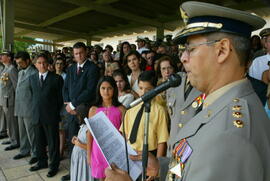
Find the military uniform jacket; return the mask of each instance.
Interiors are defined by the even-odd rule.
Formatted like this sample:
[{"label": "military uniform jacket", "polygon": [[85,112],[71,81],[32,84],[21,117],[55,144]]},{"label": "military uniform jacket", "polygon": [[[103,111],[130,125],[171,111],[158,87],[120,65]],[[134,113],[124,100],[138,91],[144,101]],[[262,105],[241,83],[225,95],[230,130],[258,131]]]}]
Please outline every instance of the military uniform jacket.
[{"label": "military uniform jacket", "polygon": [[175,180],[194,181],[270,181],[270,122],[260,102],[249,81],[247,80],[235,86],[228,91],[209,106],[204,109],[191,120],[186,125],[176,136],[179,141],[185,139],[192,150],[192,152],[187,160],[184,164],[184,168],[182,171],[182,177]]},{"label": "military uniform jacket", "polygon": [[193,87],[185,101],[184,97],[185,89],[185,85],[187,77],[185,73],[181,72],[182,73],[178,73],[181,77],[182,78],[182,82],[180,86],[167,90],[166,99],[167,97],[167,105],[169,112],[171,121],[170,132],[170,137],[168,142],[168,146],[167,155],[170,156],[172,147],[174,143],[178,141],[178,140],[176,136],[187,123],[188,121],[192,119],[195,114],[197,107],[195,108],[191,106],[194,101],[201,93]]},{"label": "military uniform jacket", "polygon": [[0,62],[0,76],[1,74],[4,69],[4,65]]},{"label": "military uniform jacket", "polygon": [[18,81],[16,89],[15,100],[15,116],[26,117],[31,117],[32,115],[31,109],[32,99],[32,93],[30,87],[30,82],[29,77],[34,74],[37,73],[37,70],[31,65],[24,70],[19,71],[18,76]]},{"label": "military uniform jacket", "polygon": [[13,66],[15,65],[9,64],[11,65],[5,65],[5,67],[2,72],[0,76],[0,105],[4,107],[7,107],[14,106],[15,98],[15,90],[17,85],[18,73],[17,69]]}]

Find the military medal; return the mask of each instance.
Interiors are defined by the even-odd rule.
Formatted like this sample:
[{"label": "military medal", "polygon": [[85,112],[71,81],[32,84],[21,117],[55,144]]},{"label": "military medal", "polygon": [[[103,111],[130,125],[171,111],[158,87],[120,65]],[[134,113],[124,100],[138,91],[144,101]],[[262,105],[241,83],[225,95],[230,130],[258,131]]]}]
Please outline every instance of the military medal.
[{"label": "military medal", "polygon": [[172,156],[173,154],[173,159],[171,163],[170,164],[169,170],[170,170],[169,180],[173,180],[174,175],[177,177],[182,177],[182,171],[184,170],[185,164],[189,157],[191,156],[192,152],[192,148],[191,148],[186,140],[187,139],[182,139],[179,143],[175,148],[173,151]]},{"label": "military medal", "polygon": [[198,107],[198,103],[197,102],[193,102],[192,105],[193,108],[197,108]]},{"label": "military medal", "polygon": [[6,87],[7,83],[8,79],[9,81],[8,73],[4,72],[6,73],[3,73],[0,79],[0,81],[1,79],[3,83]]},{"label": "military medal", "polygon": [[193,103],[192,102],[192,107],[195,108],[197,108],[201,106],[206,97],[206,94],[202,94],[196,98],[195,99]]}]

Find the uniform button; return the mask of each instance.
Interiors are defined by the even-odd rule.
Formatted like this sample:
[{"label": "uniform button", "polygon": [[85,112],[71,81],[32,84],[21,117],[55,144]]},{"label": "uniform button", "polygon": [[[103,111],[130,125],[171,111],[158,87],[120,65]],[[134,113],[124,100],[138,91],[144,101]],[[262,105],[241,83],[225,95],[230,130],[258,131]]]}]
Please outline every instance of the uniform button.
[{"label": "uniform button", "polygon": [[186,112],[185,111],[181,111],[181,115],[184,115]]},{"label": "uniform button", "polygon": [[184,124],[180,123],[178,124],[179,128],[183,128],[183,125]]}]

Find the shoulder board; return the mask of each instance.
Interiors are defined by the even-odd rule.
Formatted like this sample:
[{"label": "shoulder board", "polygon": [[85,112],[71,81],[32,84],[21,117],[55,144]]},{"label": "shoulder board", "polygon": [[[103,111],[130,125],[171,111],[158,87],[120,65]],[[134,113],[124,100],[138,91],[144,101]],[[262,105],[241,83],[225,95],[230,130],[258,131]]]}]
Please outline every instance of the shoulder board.
[{"label": "shoulder board", "polygon": [[245,137],[249,137],[250,133],[250,119],[249,108],[246,100],[245,99],[235,98],[227,105],[228,110],[227,121],[228,119],[227,125],[227,129],[231,130],[237,134],[239,134]]}]

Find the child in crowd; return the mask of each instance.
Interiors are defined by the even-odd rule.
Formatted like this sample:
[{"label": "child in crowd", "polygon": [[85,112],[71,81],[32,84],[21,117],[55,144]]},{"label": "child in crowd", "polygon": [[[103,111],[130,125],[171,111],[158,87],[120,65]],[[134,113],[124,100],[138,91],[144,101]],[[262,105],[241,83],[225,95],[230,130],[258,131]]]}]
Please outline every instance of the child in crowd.
[{"label": "child in crowd", "polygon": [[72,152],[71,158],[70,175],[71,181],[88,181],[93,180],[95,179],[91,179],[91,175],[90,168],[87,162],[87,137],[90,133],[84,121],[84,118],[87,117],[88,111],[90,106],[89,106],[85,104],[80,104],[76,109],[77,117],[79,121],[80,127],[77,138],[75,135],[72,139],[72,142],[74,145]]},{"label": "child in crowd", "polygon": [[[88,116],[89,118],[93,116],[97,113],[101,111],[103,111],[105,114],[116,128],[117,129],[119,129],[121,124],[122,116],[124,113],[125,109],[118,100],[118,90],[115,82],[113,78],[108,76],[103,76],[105,77],[101,78],[99,82],[97,87],[97,91],[96,96],[97,94],[95,105],[90,108]],[[92,174],[93,177],[101,180],[101,181],[105,179],[105,174],[104,172],[108,165],[104,157],[95,141],[93,139],[92,135],[89,135],[87,140],[88,154],[87,154],[89,162],[91,166],[91,170]]]},{"label": "child in crowd", "polygon": [[[158,157],[165,156],[166,154],[166,143],[169,135],[168,132],[167,122],[168,120],[167,114],[164,108],[160,105],[153,99],[151,103],[149,127],[149,151]],[[127,138],[132,148],[138,151],[142,151],[143,146],[144,124],[145,115],[144,112],[144,105],[145,104],[141,103],[136,106],[128,110],[125,115],[124,120],[124,126],[126,127],[121,126],[120,130],[122,133],[124,129]],[[157,82],[155,78],[155,72],[151,71],[146,71],[141,73],[138,79],[139,95],[140,97],[155,87]]]}]

